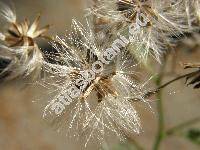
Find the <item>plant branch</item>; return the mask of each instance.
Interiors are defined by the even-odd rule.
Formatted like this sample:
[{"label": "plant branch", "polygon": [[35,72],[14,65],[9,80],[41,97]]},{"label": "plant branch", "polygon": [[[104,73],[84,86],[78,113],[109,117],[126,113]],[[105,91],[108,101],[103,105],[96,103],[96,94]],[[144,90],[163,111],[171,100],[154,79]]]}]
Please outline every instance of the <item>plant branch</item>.
[{"label": "plant branch", "polygon": [[[199,70],[189,73],[176,77],[176,78],[169,81],[162,85],[161,85],[157,88],[153,90],[149,91],[145,94],[144,94],[143,98],[147,98],[151,97],[151,96],[156,94],[161,90],[174,82],[178,81],[178,80],[192,76],[196,76],[195,75],[200,73],[200,70]],[[127,98],[131,101],[141,101],[141,99],[133,98]]]},{"label": "plant branch", "polygon": [[164,84],[160,86],[154,90],[147,92],[144,97],[147,98],[157,93],[162,89],[166,87],[172,83],[184,78],[195,75],[199,73],[200,73],[200,70],[195,71],[190,73],[185,74],[175,78],[176,79],[171,80]]},{"label": "plant branch", "polygon": [[160,146],[162,140],[164,136],[164,116],[163,107],[162,92],[162,87],[161,89],[162,85],[161,86],[164,75],[164,71],[166,66],[166,60],[167,58],[165,57],[164,65],[161,68],[160,74],[157,79],[156,83],[158,87],[155,91],[152,92],[155,94],[157,93],[157,99],[158,97],[157,103],[158,119],[158,132],[156,136],[155,142],[153,146],[153,148],[154,150],[158,150]]}]

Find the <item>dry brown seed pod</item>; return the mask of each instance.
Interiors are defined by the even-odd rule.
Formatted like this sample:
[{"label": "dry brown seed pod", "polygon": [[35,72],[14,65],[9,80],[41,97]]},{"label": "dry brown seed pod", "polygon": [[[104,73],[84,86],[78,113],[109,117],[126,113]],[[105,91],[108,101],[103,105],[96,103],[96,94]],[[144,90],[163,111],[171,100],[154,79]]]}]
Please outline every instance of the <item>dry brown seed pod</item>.
[{"label": "dry brown seed pod", "polygon": [[[3,52],[2,58],[10,59],[11,63],[0,73],[1,77],[7,74],[6,79],[10,80],[15,78],[18,77],[31,75],[31,78],[35,78],[39,76],[41,70],[43,59],[43,55],[37,44],[36,39],[41,38],[49,39],[51,38],[45,35],[47,31],[48,31],[50,26],[48,25],[44,26],[43,28],[39,28],[40,17],[40,13],[36,18],[31,25],[29,19],[24,19],[24,21],[20,22],[17,21],[17,18],[14,10],[13,10],[8,6],[2,2],[0,2],[0,9],[1,7],[0,15],[2,19],[2,20],[6,21],[6,23],[8,27],[4,31],[0,32],[0,39],[2,42],[2,44],[0,44],[0,50],[2,55]],[[12,58],[14,57],[15,59]],[[16,60],[18,61],[13,61]]]}]

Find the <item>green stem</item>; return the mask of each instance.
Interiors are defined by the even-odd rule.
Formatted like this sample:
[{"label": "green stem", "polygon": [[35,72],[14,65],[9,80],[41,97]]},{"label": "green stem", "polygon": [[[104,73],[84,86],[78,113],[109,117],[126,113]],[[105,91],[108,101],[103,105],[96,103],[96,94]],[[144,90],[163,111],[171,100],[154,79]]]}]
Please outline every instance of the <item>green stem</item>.
[{"label": "green stem", "polygon": [[[157,104],[158,120],[158,131],[156,137],[155,142],[153,146],[153,150],[158,150],[160,146],[162,140],[164,136],[164,116],[163,107],[162,92],[162,88],[158,88],[160,89],[156,91],[158,100],[157,99]],[[166,61],[167,57],[165,57],[164,63],[162,67],[161,66],[160,74],[157,79],[157,82],[156,83],[158,87],[161,87],[162,85],[162,81],[164,76],[164,72],[166,65]]]},{"label": "green stem", "polygon": [[158,101],[157,102],[158,117],[158,131],[155,142],[153,149],[154,150],[158,150],[163,139],[165,135],[173,134],[176,131],[189,125],[196,123],[196,122],[200,121],[200,118],[197,118],[190,121],[186,122],[171,129],[166,132],[165,133],[164,126],[164,115],[163,108],[162,93],[162,89],[172,83],[183,78],[194,75],[198,73],[199,73],[199,71],[195,71],[191,73],[186,74],[178,77],[162,85],[162,82],[164,70],[166,64],[164,64],[161,70],[161,72],[157,80],[157,84],[158,88],[157,89],[153,91],[146,95],[148,95],[148,96],[154,93],[155,94],[157,94]]},{"label": "green stem", "polygon": [[[155,143],[153,148],[154,150],[158,150],[161,142],[164,136],[164,116],[163,109],[162,94],[162,90],[159,90],[157,94],[158,101],[157,102],[158,119],[158,132],[157,134]],[[162,76],[161,75],[158,79],[157,84],[158,82],[158,86],[160,85],[162,80]]]}]

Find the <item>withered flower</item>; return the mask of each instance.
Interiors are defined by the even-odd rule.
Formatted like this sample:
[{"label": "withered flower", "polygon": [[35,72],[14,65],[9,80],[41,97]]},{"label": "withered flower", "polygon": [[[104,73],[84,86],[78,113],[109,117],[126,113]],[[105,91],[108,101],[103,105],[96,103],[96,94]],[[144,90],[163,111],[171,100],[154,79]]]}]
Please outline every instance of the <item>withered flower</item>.
[{"label": "withered flower", "polygon": [[7,25],[5,30],[1,32],[0,33],[0,39],[2,42],[2,44],[0,44],[0,50],[1,58],[3,58],[10,59],[11,63],[6,68],[2,70],[1,75],[8,74],[7,79],[12,79],[21,76],[25,75],[25,76],[29,75],[33,75],[33,78],[38,76],[40,72],[43,59],[43,57],[42,53],[37,44],[36,39],[39,38],[48,38],[48,37],[44,35],[48,30],[49,29],[49,25],[46,26],[42,28],[39,28],[39,24],[40,16],[39,14],[31,25],[30,22],[28,19],[23,20],[25,21],[19,22],[17,21],[15,12],[8,6],[0,1],[0,7],[1,9],[0,14],[1,18],[5,20]]},{"label": "withered flower", "polygon": [[[47,79],[44,85],[46,87],[53,86],[54,92],[54,96],[46,107],[44,113],[44,118],[48,120],[60,130],[63,128],[69,132],[69,136],[74,135],[84,139],[86,145],[92,139],[98,138],[100,142],[104,141],[111,131],[118,137],[121,139],[127,134],[132,133],[139,133],[141,128],[139,115],[134,107],[134,103],[132,99],[139,99],[142,101],[147,102],[143,96],[143,86],[137,78],[135,69],[137,65],[137,63],[132,57],[128,51],[124,50],[114,57],[112,54],[113,61],[112,59],[108,64],[107,62],[110,57],[100,57],[108,49],[107,41],[103,41],[104,45],[99,46],[96,37],[93,33],[90,24],[86,29],[78,22],[73,19],[72,32],[65,37],[57,37],[55,42],[53,43],[53,47],[57,49],[59,56],[50,56],[60,61],[60,64],[53,64],[45,63],[46,71],[52,75],[48,78],[57,81],[52,84]],[[105,63],[102,62],[103,58]]]},{"label": "withered flower", "polygon": [[[193,20],[193,16],[187,13],[187,8],[190,8],[190,3],[188,3],[184,0],[175,1],[173,0],[97,0],[92,8],[88,9],[88,15],[94,14],[97,19],[106,18],[105,20],[109,20],[107,25],[115,29],[113,33],[124,31],[123,33],[130,37],[131,44],[130,49],[137,58],[142,62],[146,62],[147,58],[151,56],[159,61],[161,56],[163,52],[167,50],[171,44],[173,39],[170,37],[177,37],[185,32],[189,32],[191,30],[190,25],[191,20]],[[193,0],[189,2],[193,3]]]}]

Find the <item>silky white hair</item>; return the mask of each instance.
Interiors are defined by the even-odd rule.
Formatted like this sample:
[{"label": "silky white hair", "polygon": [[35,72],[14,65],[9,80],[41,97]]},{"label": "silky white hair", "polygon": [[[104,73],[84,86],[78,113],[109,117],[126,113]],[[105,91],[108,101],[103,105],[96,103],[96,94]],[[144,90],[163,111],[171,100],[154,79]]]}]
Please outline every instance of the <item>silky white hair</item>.
[{"label": "silky white hair", "polygon": [[[45,108],[43,117],[59,130],[66,129],[69,136],[76,136],[84,140],[85,147],[92,139],[98,139],[100,143],[106,140],[106,137],[110,132],[115,134],[120,139],[124,139],[128,133],[140,133],[141,127],[140,118],[134,106],[135,99],[148,104],[148,102],[144,97],[145,90],[144,89],[144,85],[140,83],[136,77],[136,73],[135,69],[137,65],[137,60],[136,62],[125,48],[110,64],[104,65],[104,69],[95,79],[107,76],[109,80],[108,89],[112,89],[114,86],[117,96],[113,96],[112,94],[108,94],[99,101],[97,96],[98,90],[92,90],[84,100],[80,95],[69,103],[67,99],[68,96],[67,89],[76,83],[70,78],[72,73],[78,78],[82,76],[75,75],[75,71],[85,72],[87,68],[86,66],[91,66],[95,60],[95,55],[100,55],[103,51],[103,49],[96,44],[96,39],[88,22],[86,28],[80,23],[75,20],[73,20],[71,33],[65,37],[58,37],[54,44],[53,42],[53,47],[57,49],[59,55],[49,55],[60,63],[54,64],[45,63],[46,71],[50,73],[50,77],[43,79],[42,85],[49,88],[51,85],[53,88],[53,97]],[[61,115],[57,115],[52,108],[52,105],[60,101],[61,100],[65,100],[68,105],[65,108]],[[99,82],[95,83],[92,81],[88,88],[89,89],[92,84],[97,84],[100,91],[104,89]],[[115,74],[111,74],[114,69]],[[87,51],[91,52],[89,56]],[[60,44],[55,44],[59,41]],[[49,82],[55,80],[53,83]]]},{"label": "silky white hair", "polygon": [[[139,28],[135,28],[133,33],[131,35],[131,44],[129,48],[132,52],[142,63],[147,62],[149,55],[159,61],[162,56],[162,54],[168,50],[172,43],[174,39],[170,37],[178,37],[186,32],[191,32],[192,28],[191,27],[192,22],[194,19],[194,17],[189,9],[191,9],[191,5],[195,2],[194,1],[180,0],[148,0],[143,2],[138,1],[140,5],[144,5],[148,7],[148,11],[144,11],[145,15],[148,19],[149,23],[144,26],[140,26]],[[107,26],[114,29],[112,34],[116,34],[118,32],[123,32],[124,35],[130,36],[127,30],[131,24],[138,24],[137,19],[133,21],[125,15],[136,16],[144,10],[136,7],[138,5],[130,0],[97,0],[92,8],[87,9],[87,16],[95,15],[97,19],[102,18],[108,21]],[[101,29],[104,30],[104,28]]]}]

